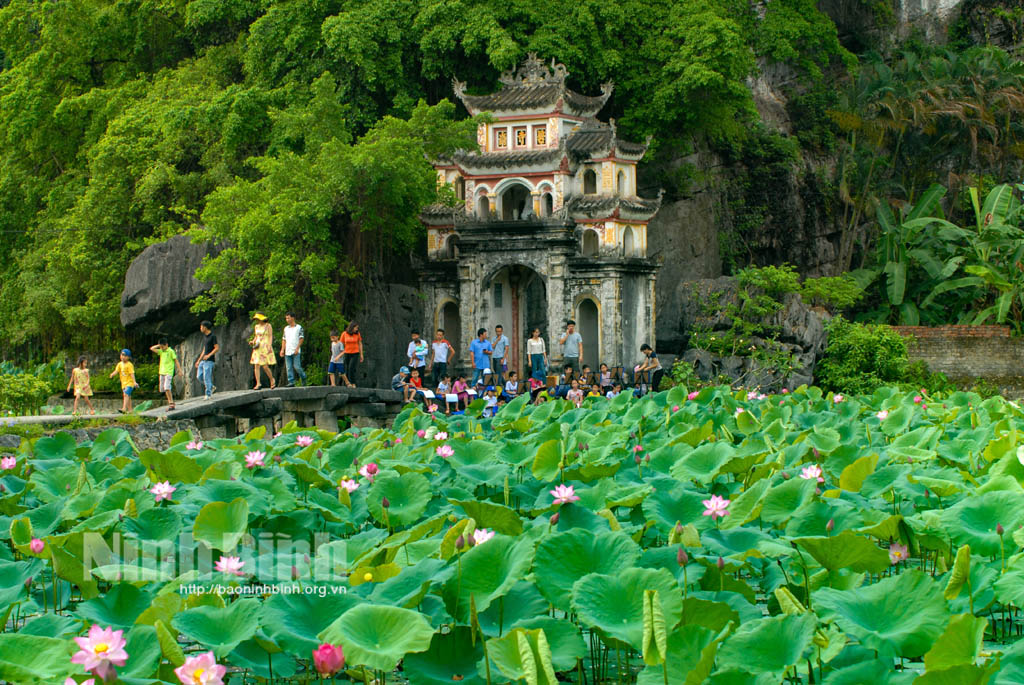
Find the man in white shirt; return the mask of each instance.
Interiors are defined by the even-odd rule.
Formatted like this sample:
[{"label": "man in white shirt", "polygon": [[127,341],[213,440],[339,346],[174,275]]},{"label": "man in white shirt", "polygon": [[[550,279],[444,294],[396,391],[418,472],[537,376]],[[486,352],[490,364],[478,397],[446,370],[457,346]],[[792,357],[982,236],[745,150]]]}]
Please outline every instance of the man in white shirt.
[{"label": "man in white shirt", "polygon": [[[509,339],[503,333],[503,326],[499,324],[495,326],[495,336],[492,344],[493,348],[493,352],[491,360],[492,371],[497,379],[504,380],[506,367]],[[493,382],[499,382],[500,386],[500,381],[496,380]]]},{"label": "man in white shirt", "polygon": [[431,344],[430,361],[428,368],[432,368],[432,378],[434,387],[437,387],[446,374],[449,358],[454,355],[454,349],[449,342],[444,338],[445,333],[443,329],[437,329],[434,340]]},{"label": "man in white shirt", "polygon": [[407,348],[407,356],[409,359],[408,365],[410,369],[415,368],[420,369],[420,374],[421,378],[425,375],[424,372],[426,365],[427,354],[429,349],[426,343],[420,336],[418,331],[411,332],[411,340]]},{"label": "man in white shirt", "polygon": [[570,319],[567,323],[565,334],[559,339],[559,343],[563,346],[563,356],[564,364],[571,365],[574,373],[579,374],[581,369],[580,366],[580,361],[583,355],[583,340],[581,336],[575,329],[576,322]]},{"label": "man in white shirt", "polygon": [[302,385],[306,384],[306,375],[301,364],[301,347],[304,341],[304,332],[302,326],[297,324],[293,313],[289,312],[285,314],[286,324],[283,333],[280,355],[284,357],[287,374],[287,387],[294,387],[296,375],[301,379]]}]

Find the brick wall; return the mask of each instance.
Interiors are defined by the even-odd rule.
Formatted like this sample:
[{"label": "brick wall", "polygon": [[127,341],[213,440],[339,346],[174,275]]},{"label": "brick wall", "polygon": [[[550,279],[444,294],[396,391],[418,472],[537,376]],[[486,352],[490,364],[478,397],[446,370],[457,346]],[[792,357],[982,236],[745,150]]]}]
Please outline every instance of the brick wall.
[{"label": "brick wall", "polygon": [[949,325],[934,327],[912,326],[895,326],[895,330],[908,339],[908,350],[911,361],[923,360],[931,371],[944,373],[953,380],[983,378],[998,385],[1020,385],[1024,379],[1024,339],[1011,337],[1009,326],[981,326]]}]

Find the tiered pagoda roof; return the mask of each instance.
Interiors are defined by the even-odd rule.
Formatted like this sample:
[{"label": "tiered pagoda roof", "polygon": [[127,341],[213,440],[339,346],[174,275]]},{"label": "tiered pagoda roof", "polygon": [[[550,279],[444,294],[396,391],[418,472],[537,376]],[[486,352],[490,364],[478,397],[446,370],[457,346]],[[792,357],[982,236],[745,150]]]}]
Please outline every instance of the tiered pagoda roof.
[{"label": "tiered pagoda roof", "polygon": [[465,93],[466,84],[456,79],[453,83],[455,92],[472,116],[484,112],[497,112],[531,110],[556,110],[561,102],[560,112],[581,117],[594,117],[603,107],[613,92],[613,84],[609,82],[602,85],[602,94],[598,96],[586,96],[570,90],[565,83],[568,73],[565,66],[552,60],[550,69],[532,52],[518,69],[505,71],[500,78],[503,87],[496,93],[478,96]]}]

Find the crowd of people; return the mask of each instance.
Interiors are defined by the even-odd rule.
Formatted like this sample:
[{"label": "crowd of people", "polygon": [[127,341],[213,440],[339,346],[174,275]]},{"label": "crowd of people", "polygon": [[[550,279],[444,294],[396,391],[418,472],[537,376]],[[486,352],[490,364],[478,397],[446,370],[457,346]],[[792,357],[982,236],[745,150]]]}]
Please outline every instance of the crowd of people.
[{"label": "crowd of people", "polygon": [[[585,342],[571,319],[558,339],[562,359],[561,372],[552,375],[546,344],[538,327],[533,329],[525,345],[526,378],[521,379],[517,371],[509,368],[510,341],[501,324],[495,326],[493,339],[486,328],[479,328],[469,347],[472,374],[457,370],[456,350],[439,328],[429,343],[414,330],[406,349],[406,362],[392,378],[391,387],[403,393],[404,402],[422,402],[448,413],[464,411],[474,399],[484,399],[491,414],[516,397],[528,392],[533,403],[561,397],[580,407],[586,397],[615,397],[626,389],[638,396],[658,387],[664,371],[654,350],[647,343],[640,348],[641,359],[628,374],[624,369],[602,363],[596,371],[582,363]],[[252,318],[252,333],[248,341],[256,391],[264,387],[264,376],[270,389],[277,388],[274,370],[279,356],[284,360],[287,387],[308,383],[301,357],[306,333],[292,312],[287,312],[279,346],[275,350],[273,326],[266,315],[257,311]],[[366,359],[358,322],[350,322],[344,330],[330,330],[330,353],[326,368],[329,384],[355,387],[360,364]],[[201,323],[202,342],[194,368],[207,400],[215,393],[213,373],[220,345],[210,320]],[[185,375],[177,354],[164,338],[149,349],[158,356],[158,390],[165,395],[169,409],[174,409],[174,377]],[[131,411],[132,393],[138,387],[130,349],[122,349],[119,362],[110,375],[120,377],[122,392],[122,413]],[[87,359],[81,356],[71,375],[67,391],[74,389],[76,414],[80,398],[93,411]]]}]

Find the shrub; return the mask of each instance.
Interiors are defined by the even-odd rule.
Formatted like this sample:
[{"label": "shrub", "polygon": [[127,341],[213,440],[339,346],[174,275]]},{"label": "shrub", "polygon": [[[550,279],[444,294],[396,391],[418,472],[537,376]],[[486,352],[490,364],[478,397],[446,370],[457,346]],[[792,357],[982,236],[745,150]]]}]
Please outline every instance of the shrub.
[{"label": "shrub", "polygon": [[823,356],[816,366],[815,373],[817,382],[822,388],[849,394],[870,394],[883,385],[898,383],[904,379],[908,365],[907,347],[903,338],[890,326],[853,323],[837,316],[828,325],[828,344]]},{"label": "shrub", "polygon": [[801,298],[808,306],[823,306],[834,312],[848,308],[860,300],[864,295],[864,291],[850,276],[845,275],[836,277],[807,278],[800,289]]},{"label": "shrub", "polygon": [[666,374],[664,374],[660,383],[659,390],[666,390],[678,386],[682,386],[691,390],[704,385],[697,375],[692,364],[685,361],[680,357],[675,360]]},{"label": "shrub", "polygon": [[12,411],[17,414],[36,414],[45,403],[52,390],[51,386],[47,381],[32,374],[1,374],[0,379],[0,411]]}]

